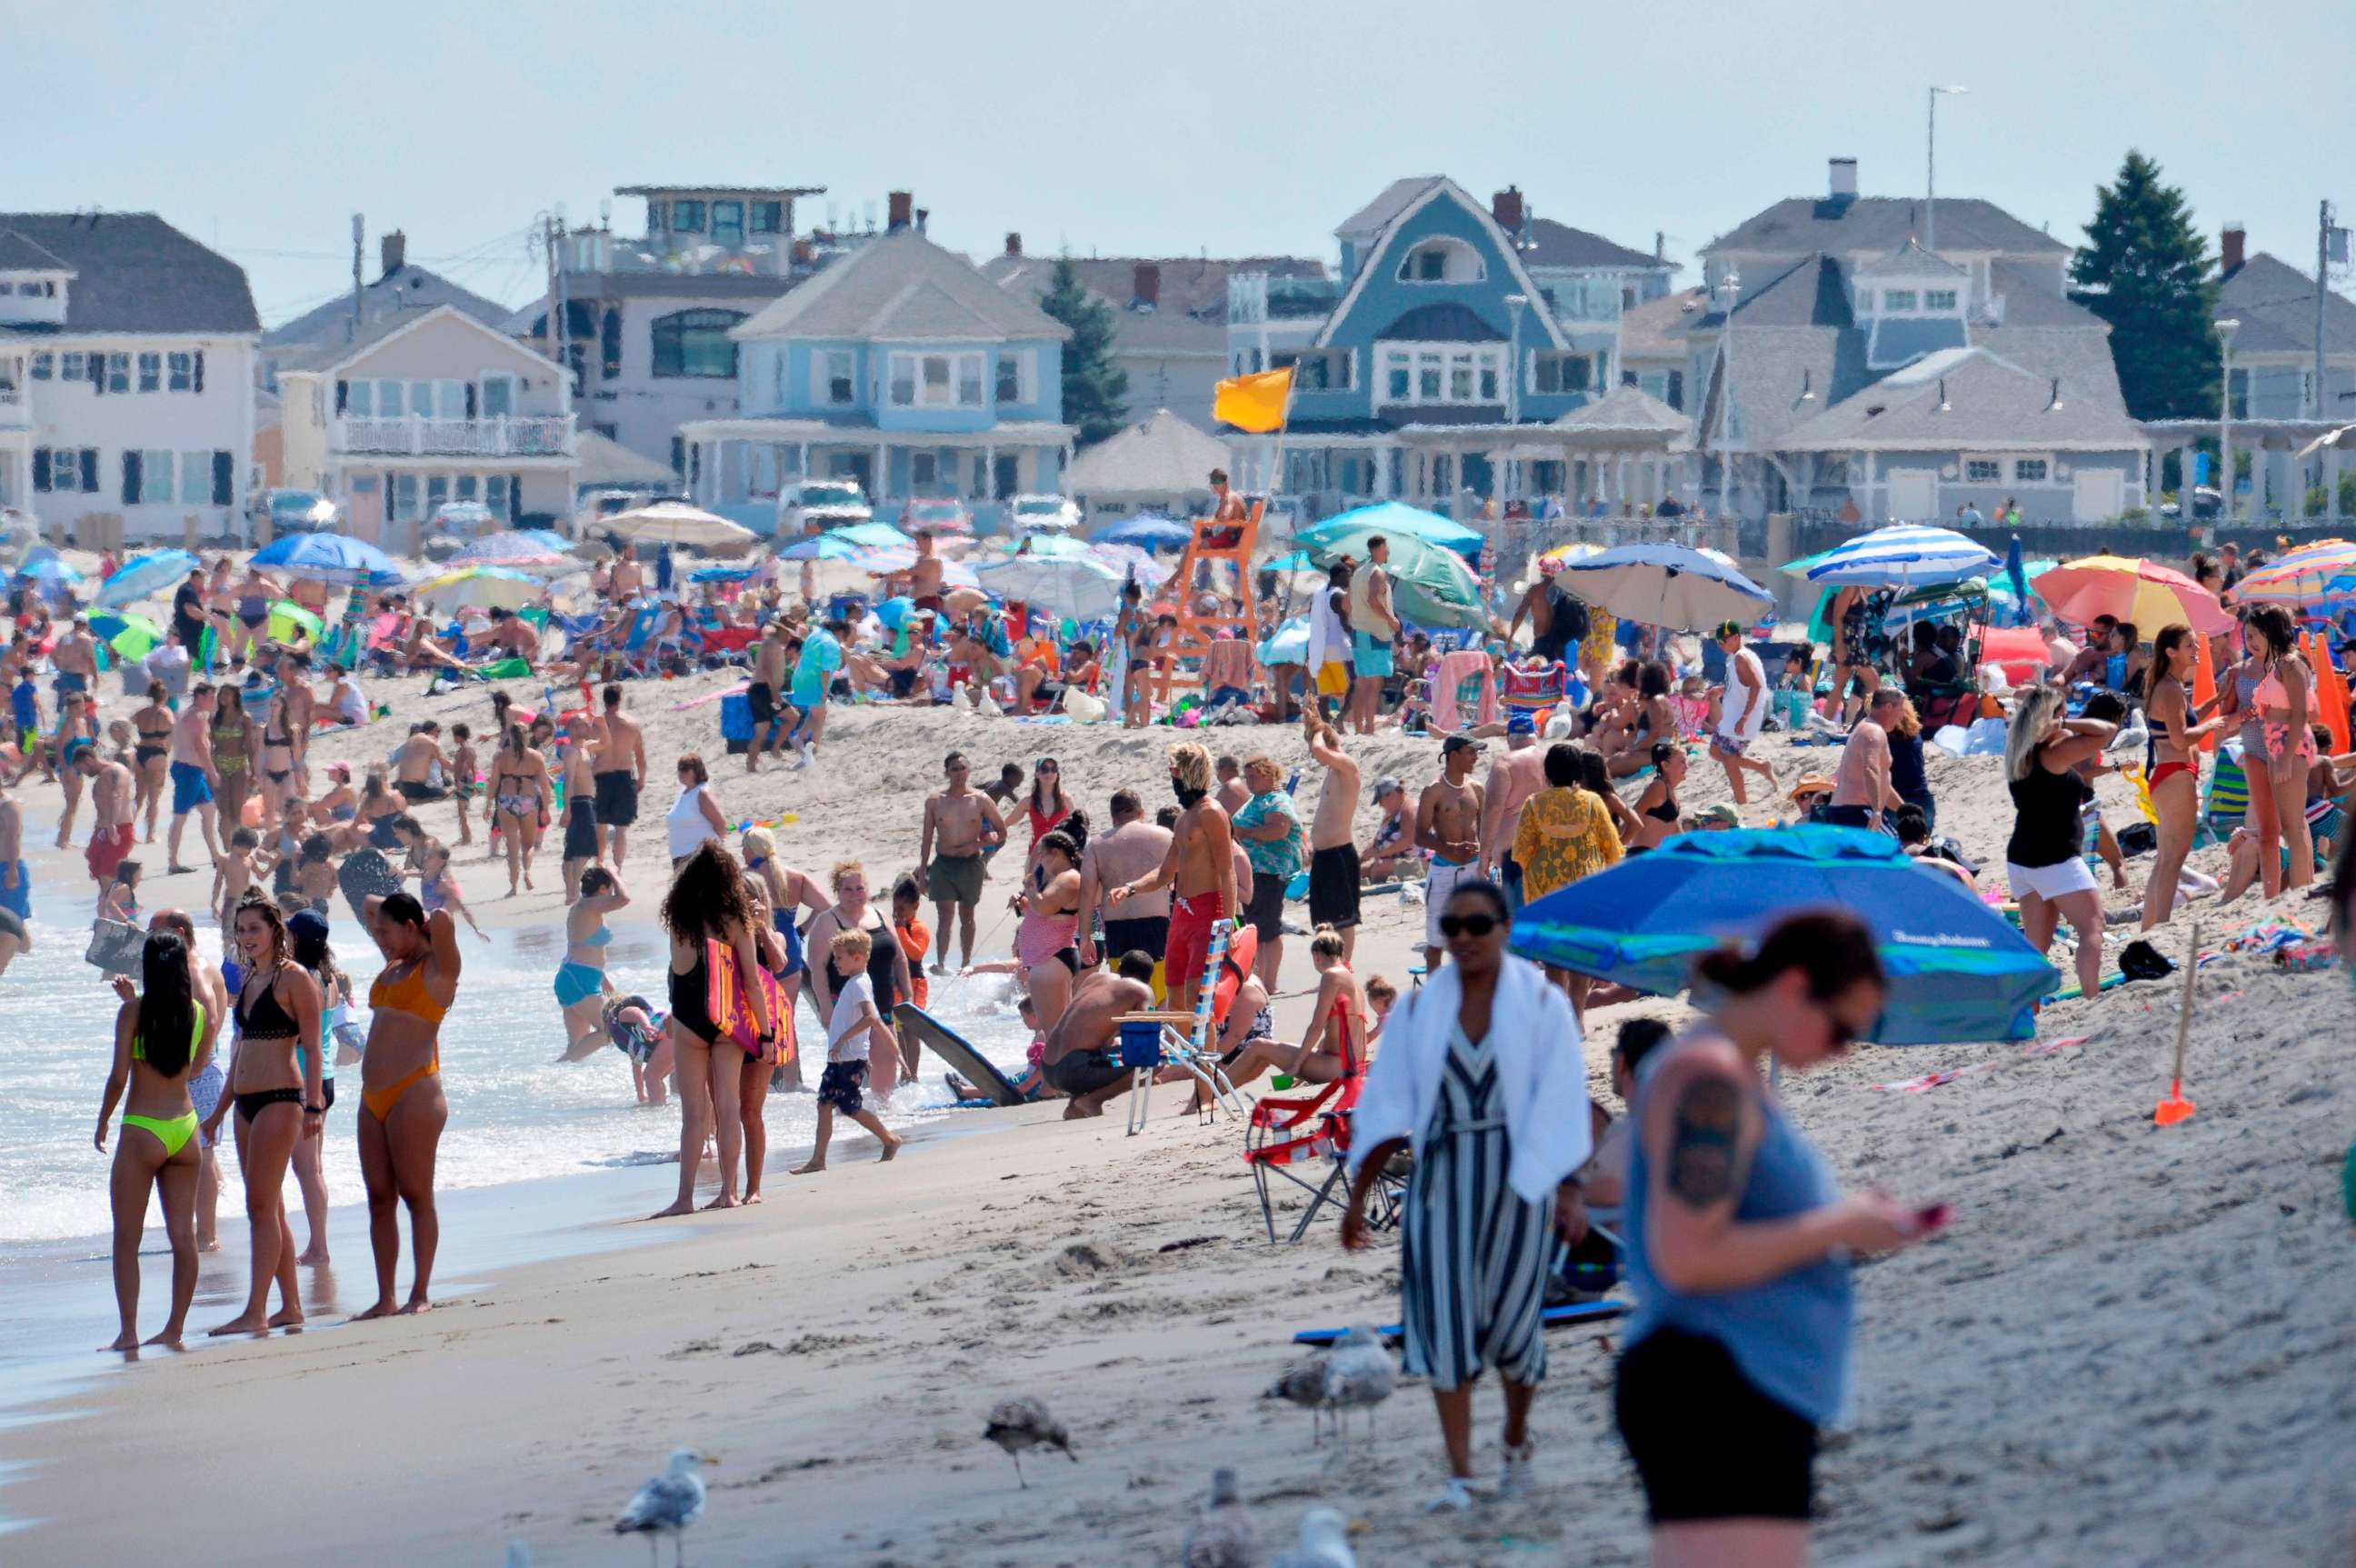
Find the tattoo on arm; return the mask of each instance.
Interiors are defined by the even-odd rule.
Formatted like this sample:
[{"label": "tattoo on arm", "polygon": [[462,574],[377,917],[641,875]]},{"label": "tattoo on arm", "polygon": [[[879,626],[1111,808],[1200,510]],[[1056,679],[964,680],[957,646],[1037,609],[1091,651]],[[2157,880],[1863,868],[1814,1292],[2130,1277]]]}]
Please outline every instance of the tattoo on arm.
[{"label": "tattoo on arm", "polygon": [[1703,1076],[1683,1089],[1673,1109],[1668,1180],[1670,1191],[1689,1207],[1704,1209],[1733,1196],[1738,1137],[1740,1131],[1740,1094],[1735,1087],[1721,1078]]}]

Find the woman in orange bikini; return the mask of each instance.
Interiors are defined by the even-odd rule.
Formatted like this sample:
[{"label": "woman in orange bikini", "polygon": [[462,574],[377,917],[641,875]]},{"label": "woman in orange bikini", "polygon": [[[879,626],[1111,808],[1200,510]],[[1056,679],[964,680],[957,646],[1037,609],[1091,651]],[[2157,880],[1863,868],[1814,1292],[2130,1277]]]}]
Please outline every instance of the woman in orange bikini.
[{"label": "woman in orange bikini", "polygon": [[[431,1272],[439,1239],[434,1187],[434,1158],[449,1111],[439,1074],[438,1029],[455,997],[462,965],[455,922],[446,908],[427,915],[416,897],[406,892],[366,900],[366,920],[388,962],[369,991],[370,1030],[362,1058],[362,1102],[358,1122],[359,1158],[369,1199],[370,1237],[379,1292],[375,1304],[357,1316],[358,1320],[427,1311]],[[396,1200],[409,1209],[414,1265],[412,1289],[405,1304],[396,1306],[393,1291],[399,1248]]]},{"label": "woman in orange bikini", "polygon": [[1282,1044],[1266,1036],[1250,1040],[1226,1069],[1231,1082],[1240,1087],[1270,1068],[1307,1083],[1329,1083],[1365,1066],[1365,1047],[1372,1015],[1364,986],[1344,961],[1344,940],[1333,927],[1321,925],[1312,937],[1310,952],[1320,980],[1308,1033],[1299,1046]]},{"label": "woman in orange bikini", "polygon": [[2150,736],[2148,789],[2158,819],[2155,859],[2144,890],[2141,929],[2148,930],[2169,920],[2175,905],[2179,875],[2195,836],[2198,812],[2199,748],[2203,738],[2224,724],[2221,717],[2205,717],[2218,703],[2214,697],[2195,710],[2186,690],[2198,661],[2199,649],[2190,626],[2179,623],[2164,627],[2155,638],[2153,657],[2143,671],[2143,702]]}]

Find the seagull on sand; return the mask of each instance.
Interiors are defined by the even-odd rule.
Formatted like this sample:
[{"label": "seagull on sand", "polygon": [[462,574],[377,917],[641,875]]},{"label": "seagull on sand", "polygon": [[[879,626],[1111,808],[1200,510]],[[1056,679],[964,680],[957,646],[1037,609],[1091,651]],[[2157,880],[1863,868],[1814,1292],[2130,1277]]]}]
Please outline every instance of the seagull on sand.
[{"label": "seagull on sand", "polygon": [[1320,1413],[1325,1404],[1326,1357],[1307,1357],[1289,1363],[1261,1397],[1265,1400],[1280,1399],[1309,1410],[1312,1418],[1312,1448],[1319,1444],[1322,1431]]},{"label": "seagull on sand", "polygon": [[1270,1563],[1269,1568],[1356,1568],[1356,1557],[1347,1540],[1348,1527],[1341,1513],[1327,1507],[1310,1509],[1301,1523],[1299,1544],[1284,1552]]},{"label": "seagull on sand", "polygon": [[1338,1444],[1344,1412],[1363,1409],[1368,1415],[1368,1432],[1371,1438],[1374,1409],[1391,1395],[1397,1382],[1398,1366],[1375,1330],[1361,1324],[1348,1328],[1341,1345],[1325,1365],[1324,1405],[1333,1415]]},{"label": "seagull on sand", "polygon": [[651,1565],[657,1558],[656,1535],[666,1530],[674,1536],[675,1565],[683,1560],[683,1530],[702,1516],[707,1490],[698,1470],[704,1459],[691,1449],[674,1450],[667,1472],[642,1484],[615,1523],[615,1533],[646,1532],[648,1541]]},{"label": "seagull on sand", "polygon": [[985,1440],[997,1444],[1014,1462],[1020,1484],[1027,1489],[1027,1479],[1023,1475],[1019,1456],[1023,1451],[1044,1445],[1059,1449],[1076,1463],[1066,1425],[1050,1415],[1042,1402],[1029,1396],[1019,1396],[1000,1402],[990,1412],[984,1434]]},{"label": "seagull on sand", "polygon": [[1239,1502],[1235,1471],[1222,1466],[1213,1472],[1211,1498],[1186,1535],[1182,1552],[1183,1568],[1260,1568],[1262,1555],[1258,1537],[1248,1514]]}]

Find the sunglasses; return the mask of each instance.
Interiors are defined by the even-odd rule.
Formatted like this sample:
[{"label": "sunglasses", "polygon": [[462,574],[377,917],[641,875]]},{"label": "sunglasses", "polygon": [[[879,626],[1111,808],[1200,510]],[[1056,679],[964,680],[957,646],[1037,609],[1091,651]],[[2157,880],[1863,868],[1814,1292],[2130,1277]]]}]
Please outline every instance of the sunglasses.
[{"label": "sunglasses", "polygon": [[1452,915],[1442,916],[1438,923],[1443,937],[1452,939],[1462,934],[1478,939],[1486,937],[1498,928],[1501,922],[1495,918],[1486,913],[1461,917]]}]

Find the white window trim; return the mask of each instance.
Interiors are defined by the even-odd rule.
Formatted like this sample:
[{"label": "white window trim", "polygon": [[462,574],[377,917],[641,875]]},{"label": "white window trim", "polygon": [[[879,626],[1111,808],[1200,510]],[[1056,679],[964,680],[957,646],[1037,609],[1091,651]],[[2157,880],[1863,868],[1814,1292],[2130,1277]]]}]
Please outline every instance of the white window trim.
[{"label": "white window trim", "polygon": [[[988,406],[987,354],[980,350],[893,350],[887,363],[886,395],[891,407],[934,410],[948,409],[979,409]],[[948,373],[942,384],[947,395],[937,399],[928,397],[925,360],[946,360]],[[979,395],[974,402],[965,402],[959,395],[968,362],[972,365]],[[907,371],[911,392],[910,399],[903,403],[894,393],[904,364]]]},{"label": "white window trim", "polygon": [[[1503,402],[1503,391],[1508,373],[1505,345],[1385,340],[1374,345],[1375,380],[1372,388],[1373,406],[1470,406]],[[1471,394],[1461,398],[1451,393],[1451,372],[1458,356],[1470,356],[1472,377]],[[1440,382],[1438,396],[1427,397],[1418,391],[1423,359],[1436,355],[1440,361]],[[1390,394],[1388,378],[1394,359],[1406,359],[1409,378],[1408,395],[1403,398]],[[1480,388],[1480,375],[1484,369],[1494,373],[1498,390],[1495,396],[1483,396]]]},{"label": "white window trim", "polygon": [[[1401,254],[1393,273],[1397,282],[1415,285],[1459,285],[1486,282],[1488,277],[1487,263],[1477,249],[1465,241],[1451,235],[1430,235],[1412,243]],[[1432,279],[1409,275],[1409,267],[1418,256],[1437,247],[1446,252],[1460,252],[1471,258],[1474,270],[1470,277]],[[1443,260],[1443,274],[1449,264]]]},{"label": "white window trim", "polygon": [[1920,311],[1920,291],[1915,289],[1885,289],[1880,292],[1879,309],[1881,314],[1914,314]]},{"label": "white window trim", "polygon": [[[1922,292],[1922,309],[1927,313],[1944,313],[1955,311],[1960,308],[1961,290],[1950,287],[1943,289],[1926,289]],[[1933,295],[1944,295],[1944,303],[1934,303]]]}]

